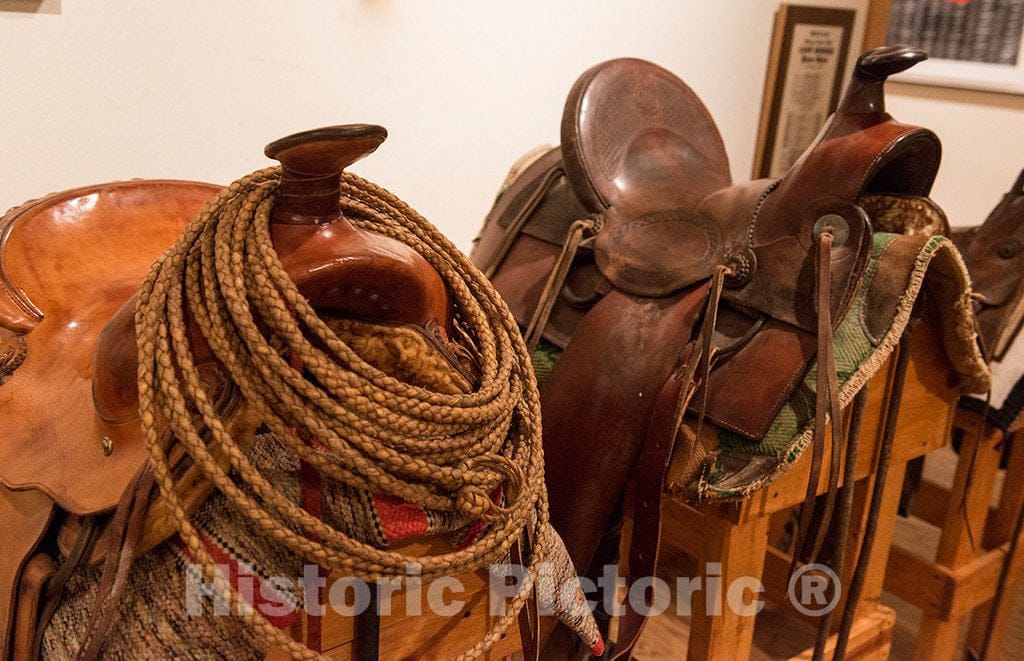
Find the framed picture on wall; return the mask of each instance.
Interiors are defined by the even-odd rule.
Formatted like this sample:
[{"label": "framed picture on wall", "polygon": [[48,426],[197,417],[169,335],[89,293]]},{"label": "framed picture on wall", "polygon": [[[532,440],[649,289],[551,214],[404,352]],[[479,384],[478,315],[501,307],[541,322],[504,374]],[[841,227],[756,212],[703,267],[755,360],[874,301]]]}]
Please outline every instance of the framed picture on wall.
[{"label": "framed picture on wall", "polygon": [[776,17],[764,91],[753,170],[754,178],[781,177],[811,143],[829,115],[837,106],[846,69],[847,55],[856,14],[854,10],[782,4]]},{"label": "framed picture on wall", "polygon": [[899,43],[915,46],[929,53],[929,60],[892,79],[905,82],[1020,94],[1024,94],[1024,0],[891,0],[887,39],[887,43]]}]

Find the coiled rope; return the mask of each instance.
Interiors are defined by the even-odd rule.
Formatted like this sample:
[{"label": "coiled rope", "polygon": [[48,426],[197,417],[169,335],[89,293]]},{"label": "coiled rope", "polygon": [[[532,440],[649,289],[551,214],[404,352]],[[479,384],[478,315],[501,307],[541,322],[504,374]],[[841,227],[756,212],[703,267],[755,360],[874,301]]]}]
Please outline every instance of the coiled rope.
[{"label": "coiled rope", "polygon": [[[527,349],[505,304],[479,271],[433,226],[394,195],[352,174],[342,174],[342,211],[355,225],[392,237],[416,249],[442,276],[455,304],[457,330],[481,367],[480,386],[467,394],[443,394],[394,379],[364,361],[320,319],[286,273],[272,246],[269,217],[280,175],[279,168],[267,168],[240,179],[211,200],[174,245],[154,265],[140,291],[135,320],[138,339],[140,412],[155,480],[192,557],[202,564],[205,577],[230,598],[231,608],[273,645],[285,647],[296,658],[318,658],[318,654],[289,638],[254,609],[240,609],[240,597],[216,568],[174,489],[166,439],[172,435],[215,487],[263,533],[309,562],[368,581],[406,575],[410,562],[421,566],[423,579],[473,570],[508,558],[511,546],[527,532],[533,541],[532,569],[545,559],[548,517],[540,433],[540,404]],[[189,313],[253,411],[266,423],[282,444],[324,475],[356,488],[388,494],[433,510],[471,515],[489,524],[473,545],[443,555],[414,557],[373,547],[327,525],[290,500],[263,477],[227,431],[201,381],[186,332]],[[486,653],[509,626],[532,593],[534,570],[487,636],[462,656],[468,659]],[[289,365],[286,355],[298,357],[313,379]],[[219,468],[214,453],[227,456],[229,468]],[[490,496],[499,488],[504,500],[496,505]]]}]

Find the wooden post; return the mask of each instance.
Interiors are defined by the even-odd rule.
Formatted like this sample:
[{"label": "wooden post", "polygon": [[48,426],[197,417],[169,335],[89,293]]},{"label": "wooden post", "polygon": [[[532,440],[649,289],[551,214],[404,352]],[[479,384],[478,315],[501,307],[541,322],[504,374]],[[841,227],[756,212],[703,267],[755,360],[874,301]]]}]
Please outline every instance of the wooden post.
[{"label": "wooden post", "polygon": [[[976,434],[966,433],[961,449],[957,472],[942,526],[942,534],[935,560],[936,564],[953,571],[969,563],[981,550],[980,546],[999,463],[1000,452],[992,435],[981,438]],[[915,657],[923,660],[954,659],[959,642],[962,619],[958,614],[947,618],[926,614],[922,620]]]},{"label": "wooden post", "polygon": [[885,45],[891,9],[891,0],[869,0],[867,14],[863,44],[863,50],[867,50]]},{"label": "wooden post", "polygon": [[718,590],[709,594],[707,575],[703,581],[701,591],[694,593],[687,659],[694,661],[709,661],[743,659],[749,658],[753,643],[755,616],[742,616],[732,610],[727,602],[726,592],[735,579],[746,577],[761,578],[768,541],[769,516],[761,516],[735,526],[711,514],[705,514],[702,532],[702,551],[698,556],[703,563],[720,563],[721,575]]},{"label": "wooden post", "polygon": [[[1024,489],[1019,488],[1024,475],[1024,436],[1016,438],[1011,433],[1005,442],[1013,442],[1004,480],[999,505],[985,531],[985,548],[996,548],[1009,542],[1014,529],[1014,525],[1024,504]],[[976,608],[971,617],[967,644],[970,649],[978,651],[983,649],[987,632],[987,625],[992,613],[991,599],[987,603]],[[1005,607],[998,613],[990,635],[989,649],[996,653],[1002,650],[1010,608]],[[1019,573],[1014,572],[1007,578],[1006,595],[1014,595],[1021,579]]]}]

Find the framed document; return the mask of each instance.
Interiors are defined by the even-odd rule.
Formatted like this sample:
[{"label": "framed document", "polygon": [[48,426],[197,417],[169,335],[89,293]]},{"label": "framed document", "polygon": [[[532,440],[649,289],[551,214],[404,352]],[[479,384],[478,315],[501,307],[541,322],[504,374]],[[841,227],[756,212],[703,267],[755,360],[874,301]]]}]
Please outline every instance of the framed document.
[{"label": "framed document", "polygon": [[1024,94],[1024,0],[891,0],[887,42],[909,44],[920,48],[929,54],[930,58],[913,69],[895,76],[895,81],[1020,94]]},{"label": "framed document", "polygon": [[782,176],[812,141],[827,118],[837,105],[846,68],[847,57],[856,10],[782,4],[776,18],[763,98],[753,172],[754,178]]}]

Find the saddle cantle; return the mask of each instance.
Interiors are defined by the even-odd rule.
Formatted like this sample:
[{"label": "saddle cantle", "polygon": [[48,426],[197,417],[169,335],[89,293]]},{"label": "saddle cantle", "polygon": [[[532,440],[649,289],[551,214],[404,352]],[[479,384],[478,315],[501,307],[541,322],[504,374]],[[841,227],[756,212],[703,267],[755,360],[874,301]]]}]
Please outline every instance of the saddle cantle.
[{"label": "saddle cantle", "polygon": [[[925,58],[923,51],[891,46],[863,54],[839,106],[810,147],[781,180],[731,185],[723,142],[706,108],[687,85],[660,67],[634,58],[607,62],[585,72],[571,90],[562,120],[562,145],[531,162],[503,191],[487,218],[471,255],[507,300],[532,347],[544,340],[557,359],[542,389],[545,452],[553,521],[564,536],[575,565],[596,574],[610,558],[597,553],[603,534],[629,478],[637,475],[637,502],[629,562],[630,576],[651,576],[657,556],[658,504],[668,459],[684,417],[697,427],[678,434],[695,472],[703,465],[699,428],[705,419],[755,448],[815,360],[818,374],[812,485],[817,485],[827,419],[831,417],[834,447],[842,427],[831,335],[851,306],[872,252],[872,223],[865,208],[884,212],[908,201],[931,221],[943,215],[926,197],[937,171],[941,147],[931,130],[897,122],[884,111],[884,79]],[[643,621],[627,607],[615,655],[629,654]],[[865,323],[883,325],[894,311],[868,311]],[[799,538],[809,535],[811,507],[805,505]],[[827,523],[822,522],[810,557],[819,549]],[[580,494],[579,475],[595,486]],[[830,483],[839,478],[835,451]]]}]

